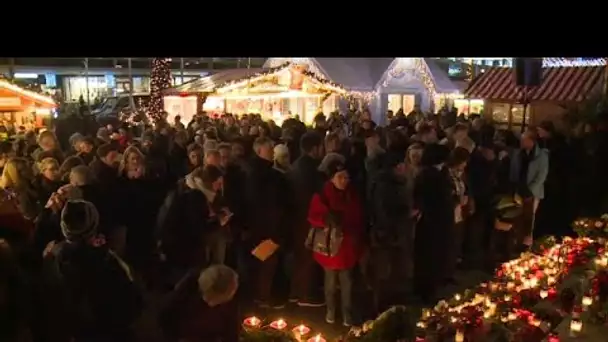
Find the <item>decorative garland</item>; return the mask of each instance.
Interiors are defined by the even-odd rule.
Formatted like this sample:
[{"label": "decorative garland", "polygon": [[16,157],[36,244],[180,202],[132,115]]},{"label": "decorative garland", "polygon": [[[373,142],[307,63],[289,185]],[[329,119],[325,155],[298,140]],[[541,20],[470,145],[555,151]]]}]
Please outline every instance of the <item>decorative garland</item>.
[{"label": "decorative garland", "polygon": [[[215,85],[216,91],[220,92],[224,92],[245,86],[248,82],[255,82],[273,75],[290,67],[293,63],[287,62],[279,66],[265,70],[265,71],[237,79]],[[316,82],[338,93],[347,93],[343,86],[323,78],[312,71],[302,70],[302,74],[312,79]]]}]

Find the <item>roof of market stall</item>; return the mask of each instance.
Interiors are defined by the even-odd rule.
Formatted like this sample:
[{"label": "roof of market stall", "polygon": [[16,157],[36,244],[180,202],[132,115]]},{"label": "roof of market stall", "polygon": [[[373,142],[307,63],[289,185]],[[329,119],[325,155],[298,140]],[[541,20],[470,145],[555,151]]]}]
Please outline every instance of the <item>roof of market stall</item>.
[{"label": "roof of market stall", "polygon": [[[582,101],[587,97],[601,84],[605,70],[605,66],[587,66],[583,67],[559,67],[543,68],[542,84],[537,87],[529,88],[527,96],[528,101],[554,101],[558,102],[571,101]],[[520,101],[523,97],[523,87],[517,87],[515,80],[514,69],[495,67],[489,69],[473,80],[465,92],[465,96],[472,98],[513,101]]]},{"label": "roof of market stall", "polygon": [[[234,69],[223,71],[185,83],[167,90],[165,94],[169,95],[173,94],[196,93],[220,93],[243,87],[250,83],[260,81],[273,76],[289,68],[293,64],[289,63],[285,63],[277,67],[269,68]],[[343,86],[337,83],[327,80],[313,72],[309,71],[301,71],[306,76],[321,89],[325,91],[341,93],[347,93]]]},{"label": "roof of market stall", "polygon": [[0,90],[4,89],[12,93],[14,93],[21,97],[23,97],[42,105],[44,105],[47,107],[56,107],[56,103],[51,97],[43,95],[33,91],[25,89],[9,82],[8,80],[0,79]]}]

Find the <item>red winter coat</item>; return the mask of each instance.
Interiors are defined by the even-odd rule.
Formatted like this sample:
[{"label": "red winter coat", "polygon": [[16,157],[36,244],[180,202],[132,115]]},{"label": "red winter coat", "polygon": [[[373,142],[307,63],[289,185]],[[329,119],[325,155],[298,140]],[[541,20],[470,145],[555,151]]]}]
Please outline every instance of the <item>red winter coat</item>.
[{"label": "red winter coat", "polygon": [[[354,186],[350,186],[344,191],[339,190],[329,181],[324,184],[322,190],[329,205],[332,211],[341,214],[342,220],[342,226],[344,237],[340,248],[337,254],[332,257],[314,253],[314,258],[323,268],[336,270],[349,269],[355,266],[361,257],[363,249],[364,223],[363,210],[361,200]],[[308,220],[312,227],[316,227],[320,228],[324,227],[325,219],[329,211],[327,207],[321,200],[318,194],[314,194],[311,200],[308,216]]]}]

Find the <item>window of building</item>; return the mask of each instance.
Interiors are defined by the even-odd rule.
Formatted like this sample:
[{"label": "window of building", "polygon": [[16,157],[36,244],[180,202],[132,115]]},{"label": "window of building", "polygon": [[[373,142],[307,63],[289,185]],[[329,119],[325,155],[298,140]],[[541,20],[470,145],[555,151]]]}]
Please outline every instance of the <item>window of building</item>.
[{"label": "window of building", "polygon": [[88,98],[92,103],[95,98],[101,98],[112,95],[112,91],[107,85],[105,76],[88,76],[88,90],[86,79],[85,77],[78,76],[76,77],[64,77],[65,100],[69,102],[76,102],[82,94],[82,96],[86,102]]},{"label": "window of building", "polygon": [[[521,126],[524,120],[524,118],[523,105],[519,104],[515,105],[513,105],[511,110],[512,120],[512,125],[514,125]],[[528,108],[526,113],[525,120],[525,125],[528,125],[530,120],[530,108]]]},{"label": "window of building", "polygon": [[176,86],[181,84],[186,83],[198,78],[199,77],[185,76],[184,77],[178,76],[174,76],[173,79],[173,85]]},{"label": "window of building", "polygon": [[403,99],[402,106],[403,111],[406,115],[412,111],[413,111],[415,104],[415,95],[411,94],[405,94],[407,95],[403,95]]},{"label": "window of building", "polygon": [[397,112],[401,107],[402,109],[402,95],[400,94],[389,94],[388,97],[388,110],[394,111],[393,112],[393,113]]},{"label": "window of building", "polygon": [[508,124],[509,122],[509,114],[510,104],[504,103],[496,103],[492,104],[492,119],[495,123],[502,124]]}]

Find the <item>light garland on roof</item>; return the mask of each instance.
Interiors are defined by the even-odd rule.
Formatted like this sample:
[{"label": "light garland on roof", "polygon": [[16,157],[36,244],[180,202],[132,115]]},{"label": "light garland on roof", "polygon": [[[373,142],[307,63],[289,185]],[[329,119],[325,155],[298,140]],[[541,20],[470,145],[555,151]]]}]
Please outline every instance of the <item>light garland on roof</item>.
[{"label": "light garland on roof", "polygon": [[373,100],[379,95],[379,91],[377,90],[375,91],[369,91],[365,92],[357,91],[350,91],[349,90],[348,95],[361,99],[367,104],[368,104]]},{"label": "light garland on roof", "polygon": [[[215,92],[222,94],[245,86],[250,83],[262,81],[263,80],[289,68],[293,63],[287,62],[281,65],[253,75],[221,84],[215,85],[216,88]],[[311,71],[302,71],[302,74],[308,77],[323,88],[327,90],[343,94],[347,92],[342,86],[334,82],[322,78],[317,74]]]},{"label": "light garland on roof", "polygon": [[572,67],[595,66],[605,66],[608,61],[604,58],[582,59],[574,60],[566,58],[543,58],[543,67]]},{"label": "light garland on roof", "polygon": [[[420,80],[424,86],[428,91],[432,99],[437,93],[434,80],[430,71],[428,67],[422,58],[409,58],[413,63],[413,71]],[[396,62],[388,72],[386,80],[383,82],[383,86],[387,87],[391,80],[399,77],[394,77],[401,74],[410,68],[403,67],[401,64],[405,58],[399,58]]]},{"label": "light garland on roof", "polygon": [[268,66],[272,68],[274,67],[278,67],[286,63],[291,63],[297,65],[304,65],[308,66],[309,71],[315,73],[319,78],[323,79],[327,79],[326,75],[317,67],[315,62],[310,58],[270,58],[268,62]]},{"label": "light garland on roof", "polygon": [[[558,57],[548,58],[543,58],[543,68],[564,67],[574,67],[597,66],[605,66],[608,61],[606,58],[575,59]],[[482,66],[489,67],[496,67],[509,68],[513,67],[512,63],[512,59],[510,58],[511,63],[494,66],[484,65]],[[474,59],[471,59],[469,65],[473,64],[477,65],[483,65],[480,63],[483,58],[478,58]]]},{"label": "light garland on roof", "polygon": [[0,87],[2,87],[15,92],[19,94],[50,105],[56,106],[56,102],[51,98],[37,93],[29,90],[24,89],[5,80],[0,80]]}]

